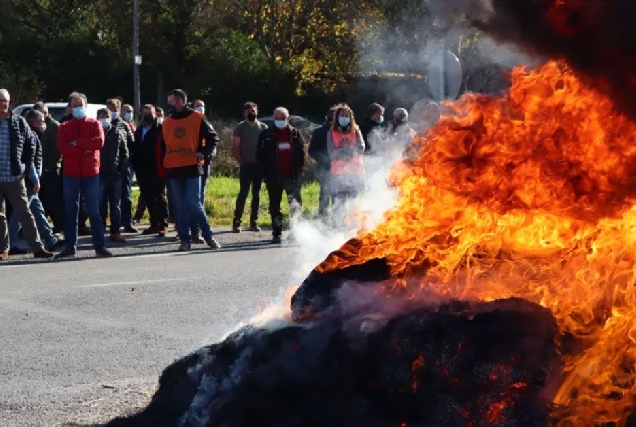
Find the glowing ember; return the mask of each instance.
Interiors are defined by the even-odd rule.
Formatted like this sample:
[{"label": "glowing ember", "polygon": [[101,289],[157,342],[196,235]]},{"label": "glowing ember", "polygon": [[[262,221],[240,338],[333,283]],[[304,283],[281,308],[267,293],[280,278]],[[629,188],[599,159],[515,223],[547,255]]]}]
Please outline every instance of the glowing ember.
[{"label": "glowing ember", "polygon": [[[562,350],[566,376],[554,400],[562,424],[581,425],[608,422],[624,423],[634,404],[636,345],[636,288],[634,284],[636,244],[636,124],[614,110],[612,101],[605,95],[584,85],[564,63],[550,62],[537,70],[514,69],[510,92],[500,98],[469,94],[450,107],[438,126],[415,140],[421,151],[418,159],[396,165],[391,178],[401,196],[396,208],[386,215],[386,221],[371,232],[366,232],[327,258],[316,270],[324,273],[381,259],[387,263],[392,280],[386,288],[387,294],[431,292],[446,298],[488,301],[512,297],[524,298],[550,309],[558,322],[561,334],[577,344]],[[492,406],[492,420],[499,418],[499,405]]]}]

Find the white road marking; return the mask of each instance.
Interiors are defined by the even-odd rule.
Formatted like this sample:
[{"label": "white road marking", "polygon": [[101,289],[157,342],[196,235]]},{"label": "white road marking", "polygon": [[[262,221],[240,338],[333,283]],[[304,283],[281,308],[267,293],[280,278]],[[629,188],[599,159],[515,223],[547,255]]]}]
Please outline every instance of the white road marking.
[{"label": "white road marking", "polygon": [[78,286],[78,288],[84,288],[107,287],[111,286],[132,285],[137,285],[157,283],[168,282],[183,281],[203,279],[205,277],[199,276],[194,277],[187,277],[171,278],[136,281],[118,282],[109,283],[93,284],[88,285]]}]

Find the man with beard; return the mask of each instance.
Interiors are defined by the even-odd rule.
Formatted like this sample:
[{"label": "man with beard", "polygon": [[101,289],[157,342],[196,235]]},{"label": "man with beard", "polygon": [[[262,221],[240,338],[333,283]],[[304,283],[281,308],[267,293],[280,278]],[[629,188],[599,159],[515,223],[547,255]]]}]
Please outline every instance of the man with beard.
[{"label": "man with beard", "polygon": [[200,199],[202,167],[202,161],[209,156],[217,145],[219,140],[217,133],[207,119],[187,106],[187,94],[182,90],[176,89],[169,92],[167,99],[171,113],[164,121],[162,127],[162,144],[161,157],[172,192],[176,214],[177,229],[180,241],[179,251],[189,251],[191,247],[190,225],[195,222],[201,229],[203,239],[211,249],[220,249],[220,245],[214,238],[210,227],[208,218]]},{"label": "man with beard", "polygon": [[48,108],[46,104],[41,102],[34,104],[33,109],[40,112],[44,115],[45,129],[40,139],[42,147],[42,168],[41,187],[38,196],[44,208],[46,214],[50,217],[53,224],[53,229],[55,233],[59,233],[63,232],[63,202],[61,173],[62,157],[57,147],[57,137],[60,124],[55,119],[50,116]]},{"label": "man with beard", "polygon": [[[43,206],[37,194],[41,189],[40,184],[42,180],[43,148],[40,141],[47,128],[44,115],[39,111],[32,108],[25,117],[30,128],[36,135],[36,148],[34,161],[25,177],[25,182],[30,209],[35,221],[39,233],[43,243],[48,251],[52,251],[59,248],[63,245],[63,241],[57,238],[54,233],[47,220]],[[12,215],[9,222],[9,239],[11,243],[10,255],[26,254],[27,251],[17,247],[18,233],[21,227],[20,221],[17,215]]]},{"label": "man with beard", "polygon": [[252,195],[250,217],[250,230],[257,232],[261,230],[258,224],[258,214],[260,202],[260,193],[263,180],[262,169],[257,160],[257,152],[258,140],[261,132],[267,129],[267,125],[257,120],[258,110],[258,105],[252,102],[246,102],[243,107],[243,115],[245,119],[236,126],[233,132],[233,141],[232,154],[240,166],[239,176],[240,186],[239,193],[236,201],[233,224],[233,232],[237,233],[241,231],[240,224],[244,211],[246,200],[251,188]]},{"label": "man with beard", "polygon": [[141,233],[145,235],[156,234],[160,237],[165,237],[167,230],[168,207],[164,180],[160,177],[156,162],[156,154],[157,142],[161,135],[161,128],[157,123],[155,108],[151,103],[142,107],[142,120],[135,133],[135,140],[134,149],[131,155],[131,162],[135,170],[140,190],[141,196],[145,199],[150,217],[150,226]]}]

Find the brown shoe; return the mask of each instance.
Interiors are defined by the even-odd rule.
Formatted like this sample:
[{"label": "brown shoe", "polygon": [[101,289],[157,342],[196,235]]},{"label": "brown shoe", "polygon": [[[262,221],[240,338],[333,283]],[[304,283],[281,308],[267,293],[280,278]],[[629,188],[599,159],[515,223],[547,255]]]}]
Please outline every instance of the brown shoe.
[{"label": "brown shoe", "polygon": [[120,235],[122,234],[111,234],[109,238],[110,241],[112,242],[124,244],[127,241]]},{"label": "brown shoe", "polygon": [[34,258],[41,259],[49,259],[54,257],[56,255],[55,254],[44,249],[42,249],[34,254]]},{"label": "brown shoe", "polygon": [[0,253],[0,260],[8,260],[9,258],[9,256],[8,251],[3,251],[5,252]]},{"label": "brown shoe", "polygon": [[191,239],[191,243],[196,244],[202,244],[206,243],[203,238],[199,235],[193,235]]}]

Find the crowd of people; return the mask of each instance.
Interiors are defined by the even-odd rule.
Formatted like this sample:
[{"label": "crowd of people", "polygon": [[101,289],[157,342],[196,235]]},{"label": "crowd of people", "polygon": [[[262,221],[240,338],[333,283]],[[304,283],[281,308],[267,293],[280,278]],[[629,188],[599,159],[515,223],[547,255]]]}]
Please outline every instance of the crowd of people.
[{"label": "crowd of people", "polygon": [[[11,111],[9,91],[0,88],[0,260],[28,252],[16,245],[20,229],[35,258],[68,258],[77,255],[78,235],[90,235],[96,256],[111,257],[113,253],[107,248],[106,227],[109,241],[116,244],[127,243],[121,232],[132,234],[141,232],[135,227],[148,209],[150,224],[140,234],[167,237],[169,222],[175,222],[179,251],[189,251],[193,244],[205,244],[211,249],[219,249],[204,208],[206,185],[220,138],[205,114],[205,105],[200,99],[189,103],[185,92],[177,88],[167,95],[167,111],[150,104],[144,105],[136,124],[133,107],[116,98],[109,99],[94,119],[87,116],[88,100],[84,94],[75,91],[69,95],[66,114],[59,123],[50,115],[46,103],[39,102],[23,117]],[[286,194],[292,217],[299,215],[302,207],[301,189],[305,150],[300,132],[289,123],[290,113],[285,107],[277,107],[273,115],[273,125],[269,127],[258,119],[258,105],[247,101],[243,107],[244,119],[232,131],[232,154],[239,164],[240,189],[236,201],[232,231],[239,234],[248,194],[252,192],[249,231],[260,231],[258,220],[261,186],[265,183],[269,198],[273,244],[281,243],[283,230],[282,197]],[[370,105],[363,123],[359,126],[350,107],[343,103],[330,108],[324,124],[313,132],[308,152],[316,162],[316,175],[320,184],[319,216],[324,219],[347,210],[346,205],[365,189],[365,156],[386,156],[404,149],[416,132],[408,125],[408,112],[402,108],[396,109],[388,126],[384,126],[384,107],[375,103]],[[140,195],[134,214],[131,197],[133,176],[137,179]]]}]

